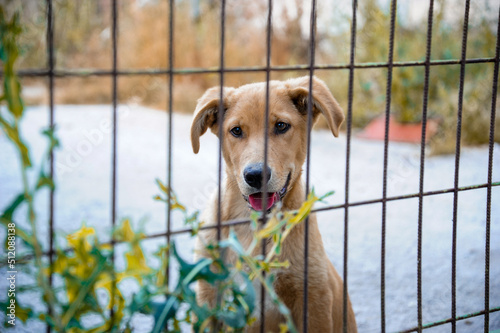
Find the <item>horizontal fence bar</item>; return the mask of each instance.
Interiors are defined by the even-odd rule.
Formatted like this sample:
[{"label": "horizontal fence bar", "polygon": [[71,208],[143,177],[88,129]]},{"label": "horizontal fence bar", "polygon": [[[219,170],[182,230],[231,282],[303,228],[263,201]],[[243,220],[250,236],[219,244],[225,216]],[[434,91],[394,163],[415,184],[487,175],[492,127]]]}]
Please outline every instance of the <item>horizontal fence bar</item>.
[{"label": "horizontal fence bar", "polygon": [[[311,213],[340,209],[347,207],[351,207],[374,204],[383,202],[385,200],[386,202],[393,201],[416,198],[419,198],[420,193],[414,193],[412,194],[383,198],[355,202],[347,204],[332,205],[320,208],[311,209]],[[430,191],[422,193],[422,196],[430,196],[444,194],[454,193],[455,188],[449,188],[449,189]],[[243,219],[241,220],[231,220],[222,223],[222,227],[228,227],[250,223],[251,219]],[[487,182],[483,184],[467,186],[458,188],[460,192],[464,191],[475,190],[484,188],[488,188],[489,184]],[[175,235],[194,232],[194,228],[182,228],[170,232],[170,235]],[[147,235],[142,239],[144,240],[168,236],[166,232]],[[218,225],[203,225],[198,230],[216,229]],[[22,256],[19,261],[31,259],[32,254]],[[490,187],[495,187],[500,186],[500,182],[493,182]],[[51,255],[51,252],[44,252],[43,255]],[[65,249],[61,251],[67,252],[72,250],[71,249]],[[116,244],[122,243],[119,241],[115,241]]]},{"label": "horizontal fence bar", "polygon": [[[264,66],[232,67],[225,67],[222,72],[229,73],[260,72],[273,71],[303,71],[310,70],[310,65],[295,65],[293,66],[273,66],[268,68]],[[111,76],[115,74],[112,70],[92,69],[54,69],[53,73],[56,78],[71,77],[106,76]],[[170,69],[164,68],[156,68],[152,69],[122,70],[117,70],[115,75],[121,76],[148,75],[165,75],[171,73]],[[180,68],[171,70],[173,75],[212,74],[217,74],[221,72],[221,69],[217,67],[209,68]],[[50,72],[48,69],[20,69],[16,74],[21,77],[31,77],[48,76]],[[352,64],[326,64],[313,66],[314,70],[335,70],[350,69]],[[354,69],[371,68],[388,68],[390,63],[384,62],[370,62],[366,63],[358,63],[353,65]],[[426,60],[416,61],[394,62],[392,67],[423,67],[427,65]],[[435,60],[428,63],[430,66],[453,65],[461,65],[461,59],[452,59],[450,60]],[[495,63],[496,59],[493,56],[488,58],[480,58],[466,59],[464,64]],[[4,76],[3,71],[0,71],[0,77]]]},{"label": "horizontal fence bar", "polygon": [[[320,212],[339,209],[343,208],[374,204],[385,201],[387,202],[415,198],[419,198],[420,193],[414,193],[412,194],[383,198],[355,202],[347,204],[332,205],[320,208],[311,209],[311,213]],[[444,194],[454,193],[455,188],[449,188],[447,189],[431,191],[422,193],[422,196],[430,196]],[[222,227],[228,227],[250,223],[251,219],[243,219],[241,220],[232,220],[222,223]],[[479,189],[488,188],[489,184],[485,182],[484,184],[466,186],[456,189],[460,192]],[[172,231],[171,230],[170,235],[175,235],[194,232],[194,228],[184,228]],[[142,239],[144,240],[168,236],[166,232],[147,235]],[[216,229],[218,225],[206,225],[201,227],[197,230]],[[34,256],[32,254],[28,254],[21,257],[18,261],[28,260]],[[495,187],[500,186],[500,182],[493,182],[490,187]],[[48,256],[56,253],[54,252],[47,251],[42,254]],[[61,251],[66,252],[71,251],[71,249],[64,249]],[[121,243],[120,241],[115,241],[115,245]]]},{"label": "horizontal fence bar", "polygon": [[[320,208],[312,209],[310,213],[320,212],[339,209],[347,207],[352,207],[373,204],[392,201],[417,198],[421,195],[418,193],[414,193],[412,194],[383,198],[355,202],[347,204],[332,205]],[[430,196],[444,194],[454,193],[455,188],[447,188],[449,189],[430,191],[422,193],[422,196]],[[244,219],[240,220],[235,220],[227,221],[222,224],[223,227],[227,227],[250,223],[251,219]],[[485,183],[483,184],[467,186],[458,188],[458,192],[486,188],[490,185]],[[172,235],[192,232],[194,228],[185,228],[172,231]],[[216,225],[207,225],[199,227],[199,230],[212,229],[218,228]],[[147,238],[165,237],[165,233],[160,233],[158,234],[154,234],[144,237]],[[500,182],[496,182],[491,184],[492,187],[500,186]]]},{"label": "horizontal fence bar", "polygon": [[[453,319],[454,318],[449,318],[445,320],[437,321],[436,322],[427,324],[422,326],[422,329],[426,329],[450,323],[454,320],[457,321],[468,319],[476,317],[490,313],[490,314],[495,312],[500,311],[500,307],[495,307],[488,309],[484,310],[459,316]],[[417,332],[419,328],[418,327],[414,327],[403,331],[398,331],[398,333],[404,333]]]}]

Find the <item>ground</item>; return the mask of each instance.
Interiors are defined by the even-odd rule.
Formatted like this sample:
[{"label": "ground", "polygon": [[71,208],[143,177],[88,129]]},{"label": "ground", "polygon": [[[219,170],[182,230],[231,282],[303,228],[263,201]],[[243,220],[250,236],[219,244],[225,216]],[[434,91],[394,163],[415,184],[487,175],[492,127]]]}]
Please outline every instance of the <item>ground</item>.
[{"label": "ground", "polygon": [[[55,226],[58,234],[72,232],[84,222],[100,231],[110,230],[111,176],[111,107],[107,105],[90,106],[56,106],[55,120],[62,147],[56,154]],[[143,222],[146,233],[157,233],[166,231],[166,208],[151,198],[158,193],[154,178],[167,179],[167,113],[132,105],[120,105],[118,114],[117,133],[117,216],[131,218],[137,226]],[[418,198],[387,202],[386,221],[385,294],[386,331],[391,332],[417,326],[417,242]],[[348,286],[360,332],[380,332],[380,284],[382,203],[349,207],[348,272]],[[453,193],[428,196],[423,200],[422,281],[423,320],[426,324],[451,317],[451,285]],[[457,272],[457,316],[484,310],[486,188],[462,192],[458,193]],[[201,137],[201,150],[197,156],[192,152],[189,140],[190,115],[173,114],[172,182],[181,202],[193,210],[202,210],[211,192],[217,187],[217,138],[210,133]],[[319,195],[332,190],[336,192],[328,201],[328,205],[344,204],[345,200],[346,137],[334,138],[328,130],[312,133],[311,183]],[[351,145],[349,201],[353,203],[382,197],[383,142],[362,140],[353,136]],[[420,145],[389,143],[387,193],[388,197],[418,193]],[[344,208],[318,213],[318,219],[327,253],[341,275],[343,271]],[[500,307],[500,187],[492,189],[491,228],[490,307]],[[5,136],[0,133],[0,207],[4,208],[21,189],[17,157]],[[488,147],[463,147],[460,161],[459,186],[483,184],[487,181]],[[453,188],[455,156],[426,156],[425,166],[424,191]],[[40,129],[48,125],[48,107],[30,107],[23,122],[23,132],[33,151],[34,160],[39,161],[47,142],[40,136]],[[43,240],[47,239],[47,192],[38,196],[39,226]],[[483,316],[458,322],[458,332],[483,332]],[[187,235],[175,238],[184,257],[191,257],[193,242]],[[495,145],[493,181],[500,182],[500,145]],[[138,317],[134,322],[138,331],[149,331],[151,323],[150,318]],[[490,330],[500,329],[500,311],[490,314]],[[166,240],[162,238],[145,242],[145,250],[152,250]],[[425,331],[430,332],[450,332],[450,323]],[[180,219],[174,214],[173,229],[182,227]],[[25,331],[33,331],[37,325],[30,325]],[[2,282],[0,289],[4,295],[5,286]]]}]

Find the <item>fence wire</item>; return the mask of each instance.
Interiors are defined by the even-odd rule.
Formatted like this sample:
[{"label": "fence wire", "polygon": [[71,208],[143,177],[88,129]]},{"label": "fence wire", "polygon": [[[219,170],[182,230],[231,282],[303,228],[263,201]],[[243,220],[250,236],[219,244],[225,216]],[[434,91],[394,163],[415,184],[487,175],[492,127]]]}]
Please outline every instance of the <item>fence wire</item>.
[{"label": "fence wire", "polygon": [[[349,64],[315,64],[316,10],[316,0],[311,0],[309,51],[309,64],[299,65],[271,66],[271,47],[273,0],[268,0],[266,36],[266,66],[238,67],[225,67],[226,0],[220,0],[220,62],[218,68],[183,68],[175,66],[174,56],[175,42],[174,38],[175,0],[169,0],[168,25],[168,67],[152,69],[118,69],[118,40],[119,28],[117,0],[111,1],[112,43],[112,66],[111,70],[91,69],[56,69],[54,54],[54,25],[53,0],[46,0],[47,20],[47,47],[48,61],[46,69],[20,70],[17,74],[24,77],[48,77],[49,98],[49,126],[54,129],[54,78],[69,77],[106,76],[112,78],[112,152],[110,225],[115,227],[117,212],[117,135],[118,79],[123,76],[151,75],[166,76],[168,84],[167,121],[167,185],[171,188],[173,170],[172,166],[173,90],[175,76],[202,74],[219,74],[220,96],[219,122],[223,121],[223,98],[224,74],[232,73],[264,72],[266,76],[266,100],[265,113],[269,115],[269,80],[272,72],[293,72],[306,71],[311,79],[316,71],[349,70],[348,99],[346,121],[346,148],[345,203],[338,205],[332,205],[311,210],[315,212],[344,209],[343,273],[344,287],[343,308],[347,310],[348,271],[349,208],[377,204],[382,206],[381,240],[380,305],[380,332],[386,331],[385,283],[385,245],[387,202],[418,198],[417,249],[417,326],[407,329],[402,328],[401,332],[421,332],[426,329],[451,323],[451,331],[456,332],[456,321],[483,316],[485,333],[489,332],[489,314],[500,311],[500,307],[490,307],[490,247],[492,187],[500,186],[500,182],[493,182],[493,159],[497,95],[500,58],[500,7],[498,19],[495,56],[470,59],[466,58],[470,0],[465,1],[461,59],[431,60],[434,0],[429,0],[425,60],[394,62],[394,43],[397,0],[392,0],[390,4],[390,24],[388,58],[387,62],[356,63],[357,0],[352,0],[352,13]],[[383,186],[381,198],[354,202],[349,201],[352,124],[354,92],[354,71],[370,68],[387,68],[384,145]],[[395,67],[425,67],[420,152],[419,189],[417,193],[395,196],[387,196],[387,181],[389,138],[389,116],[391,112],[392,72]],[[453,194],[453,206],[451,302],[450,317],[437,322],[424,324],[422,317],[422,245],[423,203],[426,196],[442,195],[447,193]],[[454,187],[431,191],[424,191],[425,158],[430,69],[434,66],[444,66],[460,65],[460,72],[457,119]],[[487,189],[486,205],[484,310],[461,315],[456,314],[456,269],[458,196],[460,192]],[[488,156],[488,174],[486,183],[459,187],[460,146],[466,64],[492,63],[494,67],[493,75]],[[250,219],[223,221],[221,214],[221,191],[223,163],[222,158],[222,140],[220,140],[218,159],[218,212],[216,225],[203,225],[200,230],[217,229],[217,240],[221,239],[221,229],[225,227],[250,223]],[[45,253],[49,260],[51,272],[49,280],[52,286],[54,243],[54,190],[49,193],[49,251]],[[303,333],[308,331],[308,255],[308,220],[305,224],[305,248]],[[171,204],[167,199],[166,232],[146,235],[147,239],[165,237],[168,244],[174,235],[190,233],[192,228],[172,229]],[[306,170],[306,193],[310,186],[310,126],[308,126]],[[261,289],[261,322],[260,331],[264,333],[265,293]],[[309,81],[308,124],[312,122],[312,80]],[[55,155],[50,153],[50,175],[55,178]],[[268,138],[266,134],[265,141],[264,171],[267,171]],[[344,332],[347,332],[347,311],[344,311],[343,322]],[[167,282],[171,267],[167,265]],[[266,115],[265,134],[269,125]],[[116,242],[112,239],[113,250]],[[52,330],[47,326],[47,333]]]}]

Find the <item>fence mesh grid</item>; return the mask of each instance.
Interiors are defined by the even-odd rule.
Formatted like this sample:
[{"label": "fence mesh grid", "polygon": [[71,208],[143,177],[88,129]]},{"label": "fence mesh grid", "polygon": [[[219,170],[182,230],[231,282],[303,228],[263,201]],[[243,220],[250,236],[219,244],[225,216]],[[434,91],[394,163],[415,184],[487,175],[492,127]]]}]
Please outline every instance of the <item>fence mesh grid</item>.
[{"label": "fence mesh grid", "polygon": [[[112,157],[110,224],[115,226],[117,211],[117,137],[118,77],[145,75],[167,76],[168,87],[167,120],[168,124],[167,183],[170,189],[172,174],[172,125],[174,76],[210,73],[220,75],[219,85],[224,87],[224,74],[229,73],[262,72],[266,73],[266,115],[269,111],[269,84],[271,72],[306,71],[311,78],[316,70],[329,71],[348,69],[348,101],[346,121],[346,148],[345,203],[318,208],[312,212],[344,209],[344,241],[343,252],[344,308],[347,308],[349,207],[382,204],[381,228],[380,315],[380,331],[385,332],[386,326],[385,289],[385,246],[387,202],[418,198],[417,255],[417,326],[405,329],[401,327],[401,332],[420,332],[425,329],[451,323],[451,331],[455,333],[457,321],[479,316],[484,316],[484,332],[489,332],[489,314],[500,310],[500,306],[491,307],[489,298],[490,286],[490,245],[492,188],[500,184],[493,182],[493,156],[500,53],[500,7],[494,57],[470,59],[466,58],[470,0],[466,0],[463,23],[461,59],[431,60],[434,0],[429,0],[425,61],[394,61],[394,42],[397,0],[390,0],[390,15],[389,48],[386,62],[370,63],[355,63],[358,0],[352,0],[352,17],[350,35],[350,56],[348,64],[335,64],[315,65],[316,0],[311,1],[309,52],[309,63],[300,65],[271,66],[271,41],[273,0],[268,0],[266,36],[266,65],[249,67],[225,67],[225,32],[226,0],[220,0],[220,59],[219,68],[179,68],[175,66],[174,57],[175,42],[174,37],[175,1],[169,0],[168,27],[168,67],[157,69],[118,69],[119,46],[118,42],[119,20],[117,0],[111,1],[112,43],[112,66],[111,70],[65,69],[56,69],[54,54],[54,17],[52,0],[46,0],[47,26],[47,47],[48,61],[46,69],[20,70],[17,74],[21,76],[48,78],[50,128],[54,128],[54,79],[64,77],[107,76],[112,78]],[[354,71],[370,68],[387,68],[384,145],[383,190],[381,198],[353,202],[349,201],[351,145],[354,90]],[[387,196],[387,183],[389,132],[389,117],[391,110],[392,72],[395,67],[425,67],[420,152],[419,189],[417,193],[395,196]],[[451,317],[432,323],[424,323],[422,317],[422,246],[423,202],[425,197],[453,193],[453,213],[451,301]],[[454,175],[454,187],[431,191],[424,191],[426,136],[430,70],[432,66],[460,65],[460,69]],[[486,207],[484,286],[484,309],[473,313],[456,315],[456,267],[458,194],[463,191],[473,191],[486,188],[487,194]],[[487,183],[459,187],[462,111],[466,64],[493,63],[493,72],[488,155],[488,166]],[[165,238],[169,243],[172,236],[192,232],[191,228],[171,229],[171,201],[167,199],[166,232],[147,235],[146,238]],[[54,248],[54,192],[52,189],[49,200],[49,250],[47,254],[52,272]],[[216,228],[218,240],[221,236],[221,228],[251,222],[247,220],[222,221],[220,211],[221,205],[220,198],[217,204],[219,212],[216,225],[202,225],[201,229]],[[307,281],[307,257],[308,239],[306,230],[305,245],[304,299],[303,331],[307,333]],[[220,141],[218,161],[218,189],[220,197],[222,178],[222,145]],[[306,189],[309,189],[309,169],[310,133],[309,129],[307,144],[308,157],[306,161]],[[308,122],[311,123],[312,92],[308,97]],[[55,155],[50,155],[50,175],[54,177]],[[348,314],[345,310],[343,320],[345,333]],[[264,332],[264,323],[262,319],[260,332]],[[264,302],[264,292],[262,291],[261,306]],[[171,268],[167,265],[167,278]],[[311,79],[309,91],[313,92]],[[264,306],[260,315],[264,318]],[[268,145],[266,135],[265,152]],[[222,88],[220,98],[224,98]],[[47,325],[47,333],[52,330]],[[222,118],[224,112],[218,112]],[[266,154],[264,163],[268,163]],[[52,285],[52,273],[49,281]],[[268,125],[266,116],[266,130]]]}]

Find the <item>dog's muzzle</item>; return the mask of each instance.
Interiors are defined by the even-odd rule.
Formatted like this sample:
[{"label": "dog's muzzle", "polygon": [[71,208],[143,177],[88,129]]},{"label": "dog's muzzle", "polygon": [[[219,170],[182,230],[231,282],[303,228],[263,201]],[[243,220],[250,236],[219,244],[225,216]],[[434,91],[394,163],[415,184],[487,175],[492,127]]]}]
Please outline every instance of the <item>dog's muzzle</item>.
[{"label": "dog's muzzle", "polygon": [[247,196],[244,195],[244,199],[248,202],[251,208],[256,211],[262,211],[265,205],[267,211],[269,212],[273,206],[284,198],[287,192],[291,176],[290,172],[285,183],[285,184],[280,191],[276,192],[268,192],[267,194],[266,203],[264,203],[264,192],[258,192],[251,194]]}]

